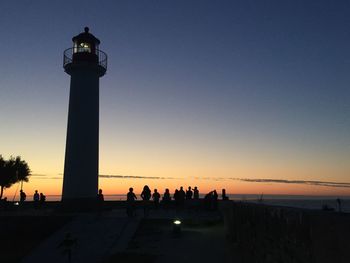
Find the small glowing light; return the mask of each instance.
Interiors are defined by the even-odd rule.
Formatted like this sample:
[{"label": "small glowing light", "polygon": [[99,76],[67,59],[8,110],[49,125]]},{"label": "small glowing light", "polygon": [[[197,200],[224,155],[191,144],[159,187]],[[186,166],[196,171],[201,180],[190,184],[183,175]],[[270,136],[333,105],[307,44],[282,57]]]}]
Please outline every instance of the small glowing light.
[{"label": "small glowing light", "polygon": [[80,46],[84,48],[89,48],[89,44],[87,43],[80,43]]},{"label": "small glowing light", "polygon": [[173,222],[173,232],[174,236],[175,236],[179,237],[181,233],[181,223],[182,223],[179,219],[175,219]]},{"label": "small glowing light", "polygon": [[19,202],[15,202],[14,205],[18,206],[19,204]]},{"label": "small glowing light", "polygon": [[173,223],[176,225],[180,225],[181,223],[181,221],[179,220],[175,220]]}]

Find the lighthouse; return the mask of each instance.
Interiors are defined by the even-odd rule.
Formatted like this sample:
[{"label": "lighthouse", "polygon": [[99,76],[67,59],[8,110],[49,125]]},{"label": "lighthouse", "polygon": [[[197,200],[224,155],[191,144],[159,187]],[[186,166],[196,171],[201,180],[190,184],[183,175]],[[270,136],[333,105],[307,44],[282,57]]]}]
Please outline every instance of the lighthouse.
[{"label": "lighthouse", "polygon": [[99,78],[105,75],[107,68],[107,55],[99,49],[100,40],[89,32],[89,28],[85,27],[84,32],[72,38],[73,43],[73,47],[65,50],[64,53],[63,66],[65,71],[70,77],[70,87],[68,117],[67,133],[66,142],[62,196],[62,202],[83,205],[95,203],[98,189],[99,151]]}]

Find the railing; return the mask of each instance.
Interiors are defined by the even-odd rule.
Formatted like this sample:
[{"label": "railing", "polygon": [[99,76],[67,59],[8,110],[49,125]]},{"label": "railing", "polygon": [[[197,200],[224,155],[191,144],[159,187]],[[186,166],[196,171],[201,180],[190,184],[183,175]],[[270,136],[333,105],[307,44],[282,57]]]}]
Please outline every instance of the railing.
[{"label": "railing", "polygon": [[[63,62],[63,67],[64,67],[68,64],[72,63],[73,61],[73,55],[75,54],[79,54],[79,53],[83,54],[83,52],[74,52],[75,49],[73,48],[69,48],[64,51]],[[97,55],[98,60],[98,64],[106,70],[107,70],[107,54],[104,52],[100,50],[96,49],[95,52],[96,57]]]}]

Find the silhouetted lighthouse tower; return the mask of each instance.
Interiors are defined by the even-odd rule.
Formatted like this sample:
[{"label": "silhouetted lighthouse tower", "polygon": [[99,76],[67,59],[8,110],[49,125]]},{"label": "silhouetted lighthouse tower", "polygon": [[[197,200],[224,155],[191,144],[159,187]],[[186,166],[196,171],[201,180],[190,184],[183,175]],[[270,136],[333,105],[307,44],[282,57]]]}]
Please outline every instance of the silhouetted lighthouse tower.
[{"label": "silhouetted lighthouse tower", "polygon": [[98,49],[100,42],[96,37],[89,33],[89,28],[85,27],[84,32],[72,38],[73,43],[73,47],[64,51],[64,60],[63,65],[65,72],[71,76],[70,87],[68,121],[66,144],[62,201],[76,203],[88,203],[96,199],[98,188],[98,171],[99,149],[99,78],[103,76],[106,72],[107,66],[107,55]]}]

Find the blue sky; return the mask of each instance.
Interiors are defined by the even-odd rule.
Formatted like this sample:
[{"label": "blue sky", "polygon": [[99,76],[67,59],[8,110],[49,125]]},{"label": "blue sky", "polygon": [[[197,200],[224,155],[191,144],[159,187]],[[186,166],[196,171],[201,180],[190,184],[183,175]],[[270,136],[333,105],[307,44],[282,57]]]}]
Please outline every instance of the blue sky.
[{"label": "blue sky", "polygon": [[[71,38],[81,32],[86,25],[101,41],[100,48],[109,55],[107,75],[101,79],[100,105],[101,159],[100,171],[114,173],[153,173],[131,168],[132,165],[142,167],[152,157],[162,159],[169,167],[181,165],[185,160],[198,166],[212,159],[217,160],[210,169],[220,166],[231,167],[234,174],[236,162],[253,164],[262,162],[267,166],[282,162],[287,167],[312,167],[320,164],[328,167],[328,175],[310,174],[308,179],[346,181],[350,168],[346,161],[350,156],[350,91],[349,87],[350,45],[350,3],[346,1],[139,1],[0,1],[0,24],[2,39],[0,46],[0,77],[1,98],[0,107],[2,123],[0,133],[1,153],[6,156],[20,154],[33,163],[34,173],[62,173],[64,153],[69,89],[69,76],[64,73],[62,66],[63,50],[71,46]],[[136,161],[128,167],[116,159],[126,152]],[[301,175],[294,176],[279,174],[282,179],[300,179]],[[248,175],[259,178],[267,176],[265,172]],[[47,167],[40,167],[39,159],[51,164]],[[186,157],[178,156],[181,151]]]}]

